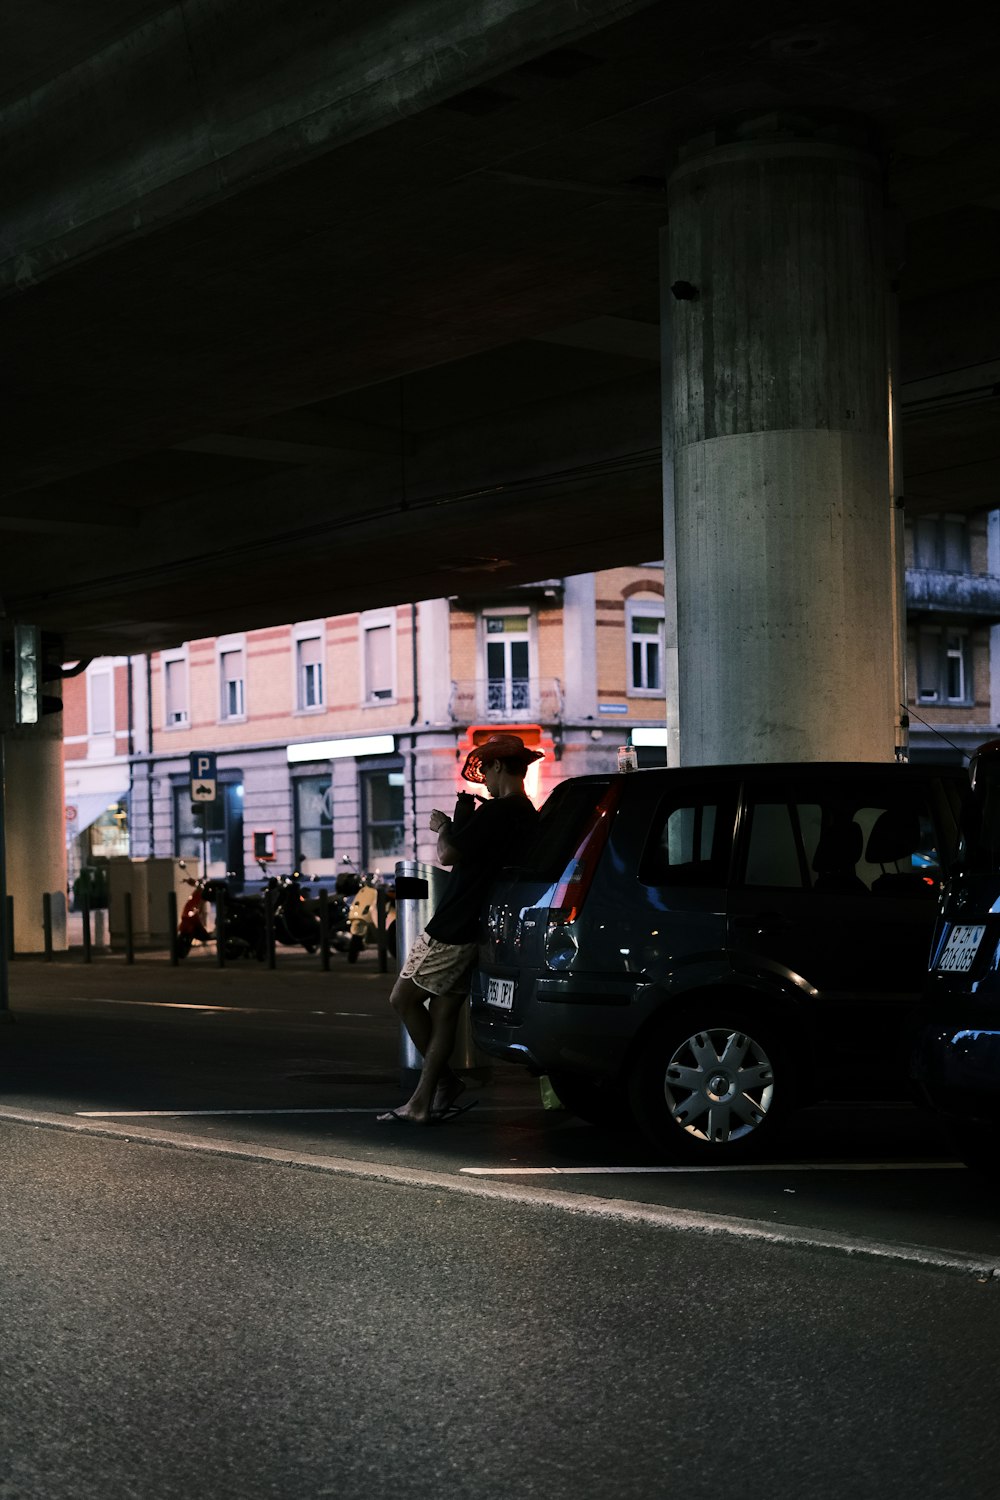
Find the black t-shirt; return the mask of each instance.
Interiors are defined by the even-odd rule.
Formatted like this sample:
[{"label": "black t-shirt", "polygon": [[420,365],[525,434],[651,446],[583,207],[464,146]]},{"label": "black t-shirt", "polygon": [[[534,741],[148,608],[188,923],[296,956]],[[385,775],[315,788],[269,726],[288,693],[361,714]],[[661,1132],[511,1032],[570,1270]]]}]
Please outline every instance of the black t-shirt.
[{"label": "black t-shirt", "polygon": [[456,944],[474,942],[478,938],[479,921],[489,888],[501,869],[514,861],[530,840],[537,825],[538,813],[525,794],[516,794],[482,803],[466,824],[449,832],[448,840],[459,856],[451,871],[441,899],[426,928],[427,933],[440,941]]}]

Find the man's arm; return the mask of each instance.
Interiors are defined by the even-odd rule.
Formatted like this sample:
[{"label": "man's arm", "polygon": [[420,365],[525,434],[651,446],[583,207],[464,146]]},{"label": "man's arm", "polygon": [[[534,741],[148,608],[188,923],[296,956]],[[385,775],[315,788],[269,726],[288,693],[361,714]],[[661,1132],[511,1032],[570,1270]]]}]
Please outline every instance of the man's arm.
[{"label": "man's arm", "polygon": [[431,830],[437,834],[437,856],[440,863],[446,866],[453,866],[460,857],[459,852],[451,842],[450,837],[452,829],[452,819],[438,809],[434,809],[431,813],[429,823]]}]

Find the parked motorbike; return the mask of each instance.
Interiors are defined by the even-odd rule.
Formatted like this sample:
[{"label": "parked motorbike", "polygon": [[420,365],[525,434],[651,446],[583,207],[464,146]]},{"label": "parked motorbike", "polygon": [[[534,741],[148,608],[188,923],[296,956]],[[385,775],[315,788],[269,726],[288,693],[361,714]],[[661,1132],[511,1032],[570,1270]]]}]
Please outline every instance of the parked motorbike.
[{"label": "parked motorbike", "polygon": [[[376,874],[348,876],[356,883],[353,899],[348,912],[349,942],[347,949],[347,961],[354,964],[367,944],[378,945],[381,933],[380,920],[384,923],[384,940],[387,951],[394,956],[396,952],[395,907],[395,887],[392,883],[380,881]],[[338,888],[345,877],[341,875],[338,879]],[[380,911],[380,893],[382,898]]]},{"label": "parked motorbike", "polygon": [[[249,896],[232,894],[225,880],[203,877],[186,877],[184,882],[193,888],[185,902],[178,922],[177,949],[178,957],[186,957],[196,941],[206,944],[220,941],[218,916],[221,907],[223,914],[222,932],[223,952],[226,959],[253,956],[262,962],[266,956],[266,926],[263,900]],[[216,919],[214,930],[209,931],[206,920],[206,905],[214,906]],[[186,868],[182,861],[179,867]]]},{"label": "parked motorbike", "polygon": [[[302,889],[305,878],[297,868],[288,875],[272,876],[268,883],[267,899],[270,904],[275,939],[284,945],[304,947],[308,953],[316,953],[321,941],[320,903],[318,899]],[[349,939],[348,920],[348,901],[338,894],[328,901],[328,921],[331,947],[346,948]],[[319,877],[312,876],[309,883],[315,883]]]}]

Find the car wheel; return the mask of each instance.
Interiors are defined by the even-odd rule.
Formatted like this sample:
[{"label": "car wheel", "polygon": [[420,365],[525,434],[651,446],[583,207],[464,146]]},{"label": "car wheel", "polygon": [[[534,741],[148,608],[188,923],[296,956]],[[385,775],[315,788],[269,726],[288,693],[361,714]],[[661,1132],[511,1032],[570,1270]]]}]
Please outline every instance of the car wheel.
[{"label": "car wheel", "polygon": [[727,1007],[708,1005],[697,1020],[665,1022],[643,1045],[630,1075],[629,1096],[634,1116],[641,1129],[669,1158],[720,1162],[751,1155],[768,1135],[787,1100],[779,1045],[769,1025],[727,1013]]},{"label": "car wheel", "polygon": [[352,935],[348,948],[347,957],[349,963],[356,963],[359,955],[365,945],[365,941],[363,937],[359,935]]},{"label": "car wheel", "polygon": [[565,1109],[588,1123],[608,1129],[622,1129],[635,1128],[626,1088],[613,1082],[601,1082],[578,1075],[558,1072],[548,1074],[552,1088]]},{"label": "car wheel", "polygon": [[176,950],[178,958],[181,959],[188,955],[193,945],[193,938],[190,933],[179,933],[176,940]]}]

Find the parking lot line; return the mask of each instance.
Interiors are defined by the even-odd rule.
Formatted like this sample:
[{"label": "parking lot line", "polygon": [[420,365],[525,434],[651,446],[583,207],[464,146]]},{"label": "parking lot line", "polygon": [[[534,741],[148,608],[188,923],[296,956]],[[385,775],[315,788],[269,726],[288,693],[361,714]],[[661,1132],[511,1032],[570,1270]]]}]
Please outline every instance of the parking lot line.
[{"label": "parking lot line", "polygon": [[[384,1104],[346,1107],[283,1107],[261,1108],[132,1110],[102,1111],[74,1111],[77,1117],[96,1119],[165,1118],[209,1116],[232,1116],[372,1114],[388,1110],[391,1106]],[[482,1113],[523,1112],[523,1106],[486,1105],[481,1108]]]},{"label": "parking lot line", "polygon": [[686,1165],[537,1167],[466,1167],[459,1170],[466,1175],[483,1177],[506,1176],[540,1176],[680,1174],[829,1171],[878,1172],[893,1170],[965,1170],[964,1164],[957,1161],[936,1161],[923,1162],[901,1161],[879,1162],[793,1162]]}]

